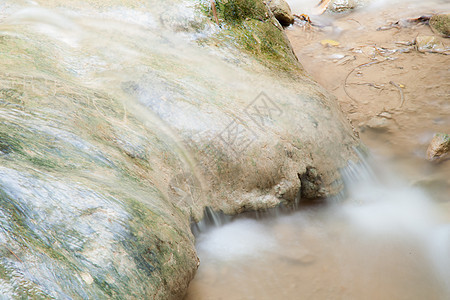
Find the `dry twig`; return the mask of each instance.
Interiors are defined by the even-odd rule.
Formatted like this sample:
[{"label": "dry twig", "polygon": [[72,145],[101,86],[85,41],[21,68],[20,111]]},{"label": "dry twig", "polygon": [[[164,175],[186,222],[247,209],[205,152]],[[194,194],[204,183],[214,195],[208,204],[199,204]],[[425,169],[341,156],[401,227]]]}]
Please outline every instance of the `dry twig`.
[{"label": "dry twig", "polygon": [[292,15],[302,21],[306,22],[312,25],[312,22],[309,16],[305,14],[299,14],[301,15],[294,14]]},{"label": "dry twig", "polygon": [[361,85],[366,85],[374,88],[383,90],[384,89],[384,85],[379,85],[372,83],[352,83],[350,84]]},{"label": "dry twig", "polygon": [[22,263],[24,262],[9,248],[5,245],[5,248],[12,254]]},{"label": "dry twig", "polygon": [[344,83],[344,90],[347,95],[353,102],[358,102],[348,93],[347,88],[347,83],[348,79],[350,76],[356,69],[380,63],[387,61],[389,59],[384,59],[386,60],[378,61],[374,61],[358,65],[349,72],[345,78]]},{"label": "dry twig", "polygon": [[324,13],[328,7],[329,4],[331,0],[320,0],[319,4],[316,6],[318,10],[317,13],[318,15],[319,13],[319,15]]},{"label": "dry twig", "polygon": [[402,88],[399,85],[392,81],[389,82],[389,83],[396,87],[399,91],[401,99],[401,101],[399,107],[400,109],[403,106],[405,98],[404,95]]},{"label": "dry twig", "polygon": [[210,0],[211,5],[214,17],[217,24],[218,26],[219,24],[219,22],[216,8],[215,1],[216,0]]},{"label": "dry twig", "polygon": [[313,26],[321,28],[321,27],[325,27],[322,25],[311,21],[311,20],[309,16],[305,14],[299,14],[301,15],[295,14],[293,14],[293,16],[302,22],[304,22],[305,25]]},{"label": "dry twig", "polygon": [[417,18],[403,19],[399,20],[395,22],[392,22],[386,25],[377,28],[377,31],[386,30],[393,29],[391,28],[396,28],[398,29],[408,27],[412,25],[423,24],[429,24],[429,21],[431,17],[432,16],[426,15]]}]

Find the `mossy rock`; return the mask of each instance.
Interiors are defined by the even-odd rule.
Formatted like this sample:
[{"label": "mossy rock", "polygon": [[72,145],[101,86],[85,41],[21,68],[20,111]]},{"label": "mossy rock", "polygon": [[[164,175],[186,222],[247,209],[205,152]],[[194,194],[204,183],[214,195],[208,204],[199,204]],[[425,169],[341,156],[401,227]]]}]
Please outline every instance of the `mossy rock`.
[{"label": "mossy rock", "polygon": [[446,37],[450,37],[450,14],[438,14],[433,16],[432,16],[429,22],[432,29]]},{"label": "mossy rock", "polygon": [[[262,1],[258,0],[217,0],[216,3],[216,7],[219,20],[221,20],[227,23],[238,24],[247,19],[255,19],[263,21],[268,19],[269,17],[266,6]],[[209,13],[208,14],[212,15],[212,12],[209,7],[205,10]]]},{"label": "mossy rock", "polygon": [[[206,39],[206,43],[211,43],[228,48],[237,48],[255,58],[264,65],[274,70],[279,70],[290,73],[303,73],[303,69],[292,49],[291,45],[280,24],[263,1],[259,0],[219,0],[215,2],[220,26],[222,30],[211,36]],[[212,10],[208,3],[201,6],[203,12],[214,22],[214,16]]]}]

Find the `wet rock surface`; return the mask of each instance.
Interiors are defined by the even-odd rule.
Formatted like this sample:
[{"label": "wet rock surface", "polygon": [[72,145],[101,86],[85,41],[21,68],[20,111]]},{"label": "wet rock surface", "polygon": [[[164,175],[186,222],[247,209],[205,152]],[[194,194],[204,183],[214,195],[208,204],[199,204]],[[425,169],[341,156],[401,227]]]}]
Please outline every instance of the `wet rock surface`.
[{"label": "wet rock surface", "polygon": [[[177,1],[129,1],[120,5],[115,1],[61,2],[37,1],[31,6],[7,0],[0,4],[3,30],[0,43],[0,214],[1,225],[0,294],[10,298],[126,298],[181,299],[198,266],[189,221],[201,219],[205,205],[229,213],[273,207],[283,202],[293,202],[300,188],[298,174],[306,173],[308,165],[314,168],[314,176],[307,176],[312,185],[308,192],[309,198],[339,193],[340,169],[350,160],[357,160],[354,150],[360,143],[332,97],[304,74],[283,33],[272,19],[243,19],[234,27],[219,29],[196,7]],[[50,16],[52,21],[42,27],[40,22]],[[322,184],[316,190],[318,177]]]}]

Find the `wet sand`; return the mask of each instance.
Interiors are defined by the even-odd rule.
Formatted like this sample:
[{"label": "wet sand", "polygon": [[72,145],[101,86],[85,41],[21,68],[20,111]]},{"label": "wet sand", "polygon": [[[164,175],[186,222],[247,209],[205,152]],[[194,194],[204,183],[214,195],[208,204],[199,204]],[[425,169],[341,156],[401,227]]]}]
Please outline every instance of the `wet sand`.
[{"label": "wet sand", "polygon": [[[428,25],[421,24],[383,30],[376,30],[396,21],[450,11],[450,3],[443,1],[406,1],[393,4],[383,4],[338,15],[311,16],[312,22],[325,27],[305,26],[299,22],[285,30],[299,59],[309,74],[321,85],[334,94],[363,141],[378,158],[384,160],[397,172],[405,176],[412,182],[425,187],[432,187],[432,192],[441,198],[450,195],[450,159],[438,165],[429,163],[425,159],[426,149],[434,134],[438,132],[450,133],[450,55],[417,52],[414,45],[407,47],[408,42],[413,42],[417,36],[437,36]],[[328,39],[338,42],[338,46],[321,45],[321,42]],[[441,38],[446,47],[450,47],[450,39]],[[299,15],[303,11],[293,11]]]}]

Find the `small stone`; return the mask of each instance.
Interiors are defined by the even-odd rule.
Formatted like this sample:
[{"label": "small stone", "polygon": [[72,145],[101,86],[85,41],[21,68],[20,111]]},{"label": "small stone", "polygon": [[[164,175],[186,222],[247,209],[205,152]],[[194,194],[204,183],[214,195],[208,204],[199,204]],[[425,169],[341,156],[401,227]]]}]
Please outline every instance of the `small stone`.
[{"label": "small stone", "polygon": [[430,36],[418,36],[415,41],[416,47],[416,49],[420,52],[429,52],[442,53],[446,51],[447,50],[443,43],[438,37]]},{"label": "small stone", "polygon": [[434,136],[430,143],[430,144],[427,150],[427,160],[432,161],[441,161],[445,159],[447,157],[450,150],[450,136],[447,134],[442,133],[438,133],[434,135]]},{"label": "small stone", "polygon": [[360,7],[364,6],[366,2],[369,2],[366,0],[332,0],[328,5],[328,9],[333,12],[338,13],[349,11]]},{"label": "small stone", "polygon": [[322,183],[321,175],[320,175],[315,167],[308,166],[303,174],[298,174],[298,178],[300,179],[301,185],[301,198],[304,199],[311,199],[309,200],[321,198],[323,195],[323,190],[321,189]]},{"label": "small stone", "polygon": [[369,129],[380,131],[387,131],[390,123],[389,118],[388,118],[381,116],[376,116],[374,117],[373,117],[368,121],[364,123],[360,124],[361,130],[363,130],[368,128]]},{"label": "small stone", "polygon": [[274,16],[279,22],[280,24],[284,26],[288,26],[294,23],[294,17],[289,6],[286,1],[282,0],[268,0],[267,3]]}]

